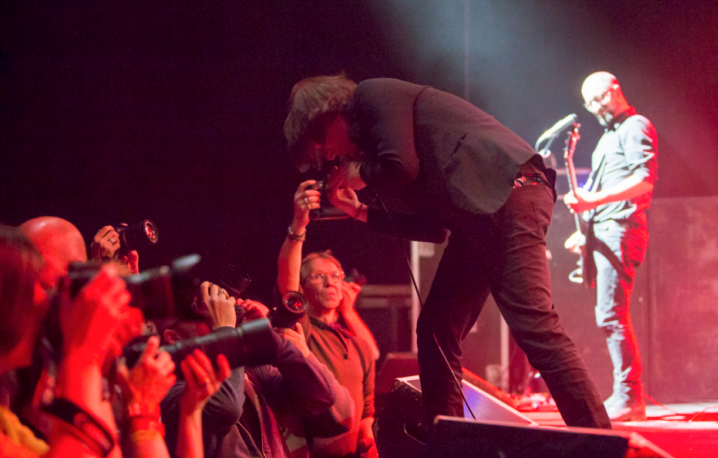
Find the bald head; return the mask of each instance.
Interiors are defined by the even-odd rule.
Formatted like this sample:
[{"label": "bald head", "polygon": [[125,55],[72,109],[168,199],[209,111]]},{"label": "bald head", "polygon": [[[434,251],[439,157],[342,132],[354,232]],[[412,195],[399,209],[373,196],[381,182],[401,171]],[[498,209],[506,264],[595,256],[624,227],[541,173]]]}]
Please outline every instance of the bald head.
[{"label": "bald head", "polygon": [[56,288],[60,278],[66,274],[70,263],[75,261],[86,262],[87,258],[86,248],[83,237],[77,228],[71,223],[63,219],[55,217],[38,217],[27,221],[19,226],[24,235],[37,247],[44,259],[45,265],[40,277],[41,285],[47,290]]},{"label": "bald head", "polygon": [[588,76],[585,80],[582,86],[582,93],[585,99],[590,96],[589,100],[604,93],[613,86],[619,84],[616,78],[613,74],[606,72],[597,72]]},{"label": "bald head", "polygon": [[616,116],[629,108],[617,79],[613,74],[604,71],[591,74],[585,80],[582,86],[581,92],[588,111],[595,115],[601,125],[608,126]]}]

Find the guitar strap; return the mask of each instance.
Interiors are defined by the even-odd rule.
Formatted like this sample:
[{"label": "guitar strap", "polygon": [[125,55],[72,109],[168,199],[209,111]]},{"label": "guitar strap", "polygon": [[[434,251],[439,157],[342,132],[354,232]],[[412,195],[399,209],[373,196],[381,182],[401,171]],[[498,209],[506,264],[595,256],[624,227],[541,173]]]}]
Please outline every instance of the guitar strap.
[{"label": "guitar strap", "polygon": [[[595,261],[593,257],[593,253],[595,246],[595,237],[593,228],[594,222],[594,218],[596,209],[590,211],[587,222],[588,227],[586,233],[586,256],[583,260],[583,268],[584,284],[591,288],[595,287],[596,271]],[[596,191],[606,168],[605,152],[600,159],[598,167],[595,172],[592,172],[587,183],[587,190],[591,192]]]}]

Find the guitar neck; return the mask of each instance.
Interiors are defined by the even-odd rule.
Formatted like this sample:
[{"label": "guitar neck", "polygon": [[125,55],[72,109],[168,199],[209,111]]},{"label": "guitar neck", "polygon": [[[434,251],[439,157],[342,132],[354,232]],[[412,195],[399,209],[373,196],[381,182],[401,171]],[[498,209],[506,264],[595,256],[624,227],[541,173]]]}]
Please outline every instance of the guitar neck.
[{"label": "guitar neck", "polygon": [[[573,128],[568,137],[564,154],[569,190],[575,192],[578,187],[575,168],[573,160],[573,156],[575,149],[576,143],[579,137],[578,132],[581,124],[576,123]],[[574,217],[577,231],[581,232],[580,220],[578,214],[574,214]]]}]

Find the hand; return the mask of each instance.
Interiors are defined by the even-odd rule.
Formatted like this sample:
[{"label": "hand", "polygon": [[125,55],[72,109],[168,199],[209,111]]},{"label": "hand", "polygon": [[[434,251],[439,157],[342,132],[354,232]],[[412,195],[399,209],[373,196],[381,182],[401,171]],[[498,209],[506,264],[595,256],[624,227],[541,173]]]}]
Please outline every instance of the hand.
[{"label": "hand", "polygon": [[332,180],[332,175],[330,175],[327,186],[327,197],[332,204],[348,215],[356,219],[361,219],[362,221],[366,221],[366,206],[360,202],[355,191],[349,187],[344,187],[336,184],[337,182]]},{"label": "hand", "polygon": [[234,306],[237,300],[228,294],[225,290],[220,288],[218,285],[205,281],[200,286],[200,296],[203,306],[209,313],[212,323],[213,330],[223,326],[227,326],[236,327],[236,314]]},{"label": "hand", "polygon": [[305,358],[309,356],[310,352],[306,342],[306,338],[302,327],[300,323],[295,323],[294,328],[276,328],[275,331],[281,336],[285,338],[296,346],[300,351]]},{"label": "hand", "polygon": [[342,161],[339,165],[334,167],[328,178],[327,183],[327,188],[349,188],[355,190],[360,190],[367,186],[366,185],[360,175],[360,169],[362,162],[356,161]]},{"label": "hand", "polygon": [[301,183],[294,195],[294,218],[292,224],[292,231],[296,234],[302,234],[310,221],[309,212],[312,209],[316,209],[320,208],[321,194],[319,190],[307,188],[316,184],[316,180],[308,180]]},{"label": "hand", "polygon": [[112,258],[120,247],[120,240],[119,235],[115,230],[113,226],[108,225],[100,229],[95,235],[91,244],[91,251],[92,259],[98,260],[102,260],[106,258]]},{"label": "hand", "polygon": [[128,307],[125,319],[119,324],[112,334],[105,357],[102,369],[104,375],[112,368],[116,358],[121,355],[126,344],[130,342],[133,338],[142,334],[145,326],[143,315],[139,308]]},{"label": "hand", "polygon": [[586,242],[586,239],[584,235],[577,231],[572,234],[565,242],[564,247],[571,252],[575,254],[581,254]]},{"label": "hand", "polygon": [[124,396],[126,405],[137,404],[145,408],[147,412],[155,412],[159,415],[159,404],[176,381],[176,376],[174,375],[175,365],[168,353],[163,351],[158,353],[159,343],[159,338],[155,336],[149,338],[146,347],[135,366],[130,371],[124,364],[118,365],[117,378]]},{"label": "hand", "polygon": [[246,312],[244,316],[244,322],[252,321],[258,319],[266,318],[269,314],[269,309],[265,305],[260,302],[247,299],[237,299],[236,304],[242,307]]},{"label": "hand", "polygon": [[358,440],[357,455],[362,458],[379,458],[378,452],[372,427],[374,421],[373,417],[368,417],[361,420],[361,423],[358,436]]},{"label": "hand", "polygon": [[60,308],[60,324],[64,340],[64,347],[65,355],[87,359],[87,363],[100,366],[105,359],[108,351],[116,337],[115,332],[126,320],[136,321],[138,316],[137,311],[133,311],[129,308],[130,296],[125,287],[125,283],[117,276],[117,270],[114,266],[108,265],[102,268],[97,276],[86,285],[71,303],[69,299],[69,286],[66,282],[61,288],[62,302]]},{"label": "hand", "polygon": [[119,262],[126,267],[127,271],[127,275],[138,274],[139,272],[139,255],[136,250],[132,250],[126,256],[122,256],[119,258]]},{"label": "hand", "polygon": [[339,311],[343,314],[348,311],[354,310],[354,306],[357,298],[361,290],[361,285],[357,284],[358,283],[344,281],[341,285],[342,291],[342,300],[339,306]]},{"label": "hand", "polygon": [[190,415],[201,412],[210,397],[218,391],[222,383],[230,374],[230,367],[228,361],[224,355],[220,354],[217,358],[218,371],[215,371],[208,357],[201,350],[197,349],[182,361],[180,366],[186,382],[186,386],[180,401],[180,406],[181,412],[185,415]]},{"label": "hand", "polygon": [[564,202],[568,207],[571,213],[580,213],[597,208],[600,204],[599,200],[600,198],[599,193],[589,192],[579,188],[577,190],[571,191],[564,196]]}]

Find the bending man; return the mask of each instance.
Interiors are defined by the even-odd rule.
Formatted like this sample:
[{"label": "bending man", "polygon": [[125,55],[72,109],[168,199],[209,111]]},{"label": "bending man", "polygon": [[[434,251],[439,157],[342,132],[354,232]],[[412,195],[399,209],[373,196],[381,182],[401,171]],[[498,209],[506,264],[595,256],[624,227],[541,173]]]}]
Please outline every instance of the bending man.
[{"label": "bending man", "polygon": [[[562,326],[551,299],[549,274],[545,253],[545,234],[553,211],[555,171],[545,168],[542,159],[524,141],[489,115],[456,96],[427,87],[392,79],[371,79],[358,85],[340,75],[306,79],[293,86],[285,131],[290,153],[300,170],[337,160],[328,180],[328,200],[354,218],[398,235],[432,241],[442,228],[452,232],[417,327],[422,395],[428,416],[442,415],[463,416],[462,398],[452,376],[461,377],[461,343],[476,320],[489,294],[493,295],[516,340],[545,379],[567,425],[611,428],[600,398],[584,362]],[[378,196],[394,194],[415,213],[389,216],[360,202],[354,191],[369,186]],[[318,208],[318,197],[307,194],[306,206]],[[436,342],[447,356],[451,368],[446,367]]]}]

